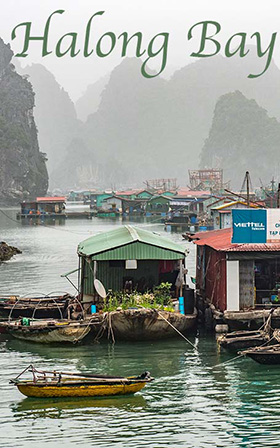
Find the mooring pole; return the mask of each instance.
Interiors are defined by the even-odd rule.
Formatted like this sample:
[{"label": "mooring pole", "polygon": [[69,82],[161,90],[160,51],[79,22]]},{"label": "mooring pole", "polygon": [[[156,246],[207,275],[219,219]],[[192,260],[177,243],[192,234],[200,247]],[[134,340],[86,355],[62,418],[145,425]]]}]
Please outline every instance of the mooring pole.
[{"label": "mooring pole", "polygon": [[250,198],[249,183],[249,173],[250,172],[246,171],[246,183],[247,199],[247,207],[251,206],[250,205]]},{"label": "mooring pole", "polygon": [[280,208],[280,183],[278,183],[277,198],[277,208]]}]

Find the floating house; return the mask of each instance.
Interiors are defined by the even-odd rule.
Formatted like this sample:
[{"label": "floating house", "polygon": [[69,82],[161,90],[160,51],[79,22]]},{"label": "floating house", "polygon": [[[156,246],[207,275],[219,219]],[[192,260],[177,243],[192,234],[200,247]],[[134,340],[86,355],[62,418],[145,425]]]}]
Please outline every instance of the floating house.
[{"label": "floating house", "polygon": [[165,224],[167,226],[169,226],[183,229],[188,228],[193,225],[197,222],[197,213],[192,211],[191,210],[191,205],[193,201],[192,199],[181,197],[174,196],[170,201],[169,205],[170,207]]},{"label": "floating house", "polygon": [[119,197],[115,195],[113,195],[103,199],[102,204],[102,210],[104,211],[108,211],[121,212],[122,210],[122,198]]},{"label": "floating house", "polygon": [[148,199],[139,197],[138,197],[134,199],[122,198],[122,211],[123,215],[135,215],[140,216],[144,214],[146,206]]},{"label": "floating house", "polygon": [[93,209],[97,210],[100,208],[102,208],[102,204],[104,200],[112,196],[114,192],[110,191],[106,191],[104,192],[98,191],[94,192],[93,191],[90,195],[90,205],[91,209]]},{"label": "floating house", "polygon": [[213,220],[214,231],[215,230],[227,228],[232,228],[232,209],[244,209],[251,208],[256,209],[260,207],[256,204],[252,203],[248,206],[246,202],[242,201],[232,201],[230,202],[226,202],[222,205],[220,204],[210,207],[211,212],[211,216]]},{"label": "floating house", "polygon": [[144,292],[163,282],[171,282],[174,286],[180,269],[182,269],[185,261],[186,254],[183,247],[171,241],[169,238],[163,237],[156,233],[129,226],[121,226],[116,229],[93,236],[84,241],[79,244],[78,249],[80,272],[80,288],[83,302],[90,302],[96,294],[94,287],[94,280],[97,279],[101,281],[107,290],[120,291],[125,290],[128,283],[132,290],[136,290],[140,292]]},{"label": "floating house", "polygon": [[21,204],[21,211],[18,215],[18,217],[27,217],[31,218],[35,216],[57,217],[64,218],[66,217],[65,211],[65,207],[66,197],[37,197],[35,201],[23,201]]},{"label": "floating house", "polygon": [[232,228],[227,228],[220,230],[197,233],[189,238],[197,245],[197,260],[196,281],[197,291],[201,297],[214,305],[219,311],[237,311],[259,309],[280,303],[280,243],[249,243],[235,244],[231,243],[232,235]]},{"label": "floating house", "polygon": [[153,195],[153,193],[151,191],[147,190],[143,190],[139,191],[136,195],[135,193],[135,199],[146,199],[146,200],[150,199]]},{"label": "floating house", "polygon": [[146,205],[146,215],[148,216],[155,215],[166,216],[170,209],[170,202],[172,198],[173,197],[162,195],[156,195],[149,199]]}]

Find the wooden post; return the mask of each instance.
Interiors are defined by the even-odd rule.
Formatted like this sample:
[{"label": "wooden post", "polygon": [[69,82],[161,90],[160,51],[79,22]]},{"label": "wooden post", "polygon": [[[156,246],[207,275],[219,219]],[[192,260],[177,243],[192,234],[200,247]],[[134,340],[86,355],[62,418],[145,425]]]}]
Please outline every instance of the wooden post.
[{"label": "wooden post", "polygon": [[280,183],[278,184],[277,197],[277,208],[280,208]]},{"label": "wooden post", "polygon": [[246,188],[247,196],[246,194],[247,198],[247,205],[249,208],[250,204],[250,198],[249,183],[249,173],[250,172],[246,171]]},{"label": "wooden post", "polygon": [[180,297],[182,297],[182,295],[183,287],[182,289],[183,283],[183,269],[182,260],[180,260]]}]

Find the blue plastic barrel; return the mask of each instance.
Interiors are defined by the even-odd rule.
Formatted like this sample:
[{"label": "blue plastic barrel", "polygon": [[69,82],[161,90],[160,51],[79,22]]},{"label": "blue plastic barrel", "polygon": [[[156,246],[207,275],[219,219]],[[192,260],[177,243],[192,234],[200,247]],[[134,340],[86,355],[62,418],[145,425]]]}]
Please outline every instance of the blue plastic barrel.
[{"label": "blue plastic barrel", "polygon": [[185,297],[179,297],[179,310],[181,314],[185,314],[184,298]]},{"label": "blue plastic barrel", "polygon": [[96,310],[96,305],[93,305],[92,303],[91,308],[91,312],[92,314],[96,313],[97,309]]}]

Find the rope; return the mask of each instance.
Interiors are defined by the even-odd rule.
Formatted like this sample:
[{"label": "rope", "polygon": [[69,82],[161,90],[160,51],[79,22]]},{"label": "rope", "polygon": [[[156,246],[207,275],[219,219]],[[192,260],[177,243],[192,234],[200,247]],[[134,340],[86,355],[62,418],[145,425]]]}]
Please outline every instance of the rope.
[{"label": "rope", "polygon": [[[216,365],[211,368],[213,369],[217,367],[231,362],[235,360],[244,356],[246,356],[247,355],[243,353],[233,358],[222,363]],[[262,344],[258,346],[257,347],[263,347],[270,343],[274,338],[274,336],[273,336],[267,341],[266,341]],[[252,347],[251,350],[253,349],[256,348],[254,347]],[[248,351],[251,349],[249,349],[245,350]]]},{"label": "rope", "polygon": [[229,363],[235,361],[235,360],[240,358],[246,355],[242,354],[241,354],[231,359],[224,362],[218,364],[212,367],[211,368],[211,369],[215,369],[215,368]]},{"label": "rope", "polygon": [[[36,225],[39,226],[45,227],[50,229],[59,231],[71,233],[76,235],[80,235],[87,234],[87,232],[74,232],[70,230],[59,228],[49,225],[46,224],[41,222],[37,222]],[[1,209],[0,208],[0,212],[4,215],[10,220],[21,226],[21,224],[19,221],[12,218],[6,213]],[[38,216],[34,215],[35,218],[38,218]]]},{"label": "rope", "polygon": [[187,342],[196,350],[197,350],[197,347],[187,338],[174,326],[158,311],[158,313],[164,321],[165,320],[180,336]]},{"label": "rope", "polygon": [[109,340],[111,334],[112,342],[114,344],[115,344],[115,340],[114,333],[112,327],[111,314],[112,313],[108,312],[108,322],[109,326],[108,331],[108,338]]},{"label": "rope", "polygon": [[87,326],[84,329],[80,336],[74,339],[73,343],[75,344],[81,341],[87,333],[88,329],[90,326],[93,319],[90,319]]}]

